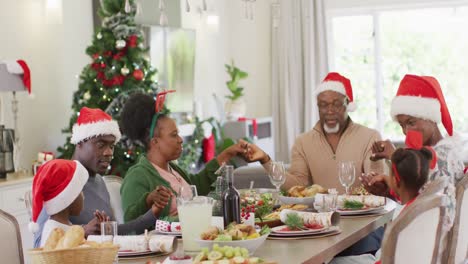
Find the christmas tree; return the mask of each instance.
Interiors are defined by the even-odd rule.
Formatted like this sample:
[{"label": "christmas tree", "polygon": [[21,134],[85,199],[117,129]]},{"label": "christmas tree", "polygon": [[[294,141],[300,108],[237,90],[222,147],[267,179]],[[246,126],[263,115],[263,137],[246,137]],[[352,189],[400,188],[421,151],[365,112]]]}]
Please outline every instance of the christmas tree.
[{"label": "christmas tree", "polygon": [[[126,99],[132,92],[143,92],[155,95],[158,87],[157,83],[154,79],[156,72],[150,65],[147,54],[148,50],[144,48],[142,31],[137,26],[134,20],[136,12],[136,6],[134,0],[101,0],[101,7],[98,13],[102,19],[102,26],[96,30],[92,43],[85,51],[93,59],[83,70],[80,76],[79,89],[74,93],[72,107],[74,113],[70,119],[69,126],[62,131],[69,134],[65,145],[58,148],[60,158],[71,158],[75,147],[70,142],[70,135],[80,109],[85,106],[92,108],[98,108],[102,109],[112,116],[115,120],[119,120],[119,114]],[[143,153],[143,147],[139,145],[134,145],[124,136],[114,149],[114,156],[109,174],[124,176],[128,168],[134,164],[139,154]]]}]

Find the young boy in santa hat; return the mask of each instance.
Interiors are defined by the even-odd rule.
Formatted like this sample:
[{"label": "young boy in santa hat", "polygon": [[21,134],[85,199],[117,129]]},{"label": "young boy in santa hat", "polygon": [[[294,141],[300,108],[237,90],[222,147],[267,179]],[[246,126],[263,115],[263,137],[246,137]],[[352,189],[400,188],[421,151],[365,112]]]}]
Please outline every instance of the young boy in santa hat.
[{"label": "young boy in santa hat", "polygon": [[[29,225],[30,232],[37,232],[38,228],[37,219],[43,207],[44,207],[49,217],[44,226],[42,233],[40,245],[42,248],[53,229],[59,227],[65,231],[72,225],[69,219],[70,217],[79,215],[83,207],[84,196],[82,190],[89,177],[86,169],[77,161],[57,159],[48,162],[41,166],[34,178],[32,190],[33,197],[32,210],[32,221]],[[105,221],[107,217],[104,213],[96,212],[95,216],[100,221]]]}]

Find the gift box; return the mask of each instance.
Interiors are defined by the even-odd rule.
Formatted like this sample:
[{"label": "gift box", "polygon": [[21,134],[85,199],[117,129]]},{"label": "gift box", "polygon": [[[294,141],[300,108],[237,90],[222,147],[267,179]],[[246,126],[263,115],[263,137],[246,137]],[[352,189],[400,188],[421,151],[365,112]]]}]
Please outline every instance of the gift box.
[{"label": "gift box", "polygon": [[46,162],[54,159],[55,157],[55,155],[51,152],[50,152],[43,151],[38,153],[37,160],[33,162],[32,167],[32,171],[34,176],[35,175],[40,166],[44,164]]}]

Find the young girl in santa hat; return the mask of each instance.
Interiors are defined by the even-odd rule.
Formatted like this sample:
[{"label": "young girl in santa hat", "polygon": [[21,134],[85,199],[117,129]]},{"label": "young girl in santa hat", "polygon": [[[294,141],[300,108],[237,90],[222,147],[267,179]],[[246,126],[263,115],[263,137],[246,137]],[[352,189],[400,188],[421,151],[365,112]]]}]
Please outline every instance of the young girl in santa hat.
[{"label": "young girl in santa hat", "polygon": [[[48,162],[41,166],[35,176],[33,181],[32,194],[32,222],[28,225],[31,232],[38,232],[37,218],[43,207],[44,207],[47,213],[50,217],[45,224],[42,232],[41,247],[43,247],[50,233],[57,227],[61,228],[65,231],[72,225],[68,217],[79,215],[83,207],[83,202],[84,198],[82,190],[88,179],[88,172],[80,162],[76,161],[57,159]],[[107,217],[104,212],[96,212],[95,215],[99,221],[105,221]]]},{"label": "young girl in santa hat", "polygon": [[[433,150],[422,145],[423,137],[421,133],[416,131],[408,131],[406,142],[408,148],[400,148],[393,152],[391,159],[391,167],[392,173],[385,177],[385,182],[399,198],[403,206],[402,211],[415,201],[420,193],[420,189],[426,184],[428,177],[431,165],[435,163],[437,159]],[[332,260],[331,264],[349,264],[354,263],[367,264],[374,263],[376,259],[374,255],[368,254],[363,255],[342,257],[338,257]],[[380,260],[375,263],[380,264]]]}]

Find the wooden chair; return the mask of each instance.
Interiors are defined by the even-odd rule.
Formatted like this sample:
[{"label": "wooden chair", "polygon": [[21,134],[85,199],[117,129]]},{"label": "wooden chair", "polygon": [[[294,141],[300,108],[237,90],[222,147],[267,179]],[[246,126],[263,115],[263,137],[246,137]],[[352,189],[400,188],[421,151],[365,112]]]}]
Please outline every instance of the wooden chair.
[{"label": "wooden chair", "polygon": [[443,217],[445,216],[446,195],[433,195],[431,196],[419,197],[410,205],[403,210],[398,218],[388,226],[384,235],[381,259],[383,264],[420,263],[428,263],[435,264],[437,261],[442,228]]},{"label": "wooden chair", "polygon": [[4,211],[0,209],[0,253],[1,259],[8,262],[1,261],[2,263],[17,264],[23,264],[24,262],[22,244],[22,242],[19,225],[15,217]]},{"label": "wooden chair", "polygon": [[439,193],[443,193],[445,189],[448,185],[449,184],[448,177],[440,177],[429,183],[425,187],[418,198],[420,198],[424,196],[428,196],[433,195]]},{"label": "wooden chair", "polygon": [[456,213],[453,227],[449,234],[448,251],[448,264],[465,264],[468,259],[468,172],[461,181],[457,184],[456,189]]},{"label": "wooden chair", "polygon": [[103,179],[105,183],[110,196],[110,201],[114,216],[116,220],[119,224],[123,224],[124,222],[124,215],[122,207],[121,199],[120,188],[122,184],[122,178],[118,176],[114,176],[110,175],[108,176],[103,176]]}]

